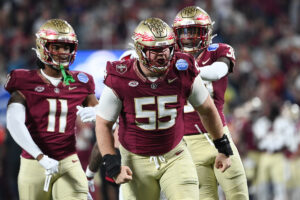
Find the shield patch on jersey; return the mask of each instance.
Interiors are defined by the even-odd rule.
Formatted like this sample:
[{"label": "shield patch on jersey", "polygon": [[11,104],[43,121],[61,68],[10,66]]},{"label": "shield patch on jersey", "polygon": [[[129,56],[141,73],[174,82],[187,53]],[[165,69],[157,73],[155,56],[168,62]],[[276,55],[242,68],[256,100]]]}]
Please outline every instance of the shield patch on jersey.
[{"label": "shield patch on jersey", "polygon": [[125,65],[116,65],[116,71],[121,74],[125,73],[127,70],[127,66]]}]

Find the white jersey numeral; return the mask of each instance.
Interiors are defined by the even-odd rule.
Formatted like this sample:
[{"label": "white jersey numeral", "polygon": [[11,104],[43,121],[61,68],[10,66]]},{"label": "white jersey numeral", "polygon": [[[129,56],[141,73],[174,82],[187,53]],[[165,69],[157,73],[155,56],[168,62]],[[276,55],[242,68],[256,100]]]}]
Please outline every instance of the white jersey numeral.
[{"label": "white jersey numeral", "polygon": [[226,55],[227,56],[232,58],[235,59],[235,55],[234,50],[231,46],[227,46],[229,47],[229,49]]},{"label": "white jersey numeral", "polygon": [[[149,97],[135,98],[134,100],[135,104],[135,108],[136,118],[148,118],[148,123],[140,123],[136,121],[136,125],[142,129],[146,130],[167,129],[171,127],[175,124],[175,119],[177,115],[177,109],[175,108],[166,108],[166,104],[171,103],[177,103],[177,95],[172,95],[174,96],[167,96]],[[143,109],[143,106],[147,105],[151,105],[149,104],[156,104],[157,106],[157,112],[152,110],[147,110]],[[164,117],[170,117],[169,121],[164,122],[160,122],[162,121],[158,120]]]},{"label": "white jersey numeral", "polygon": [[[214,90],[212,81],[209,81],[203,80],[203,82],[209,93],[212,98],[214,94]],[[194,107],[187,101],[186,105],[184,107],[184,113],[189,113],[195,111]]]},{"label": "white jersey numeral", "polygon": [[67,123],[67,117],[68,109],[67,100],[61,99],[53,99],[47,99],[47,100],[49,103],[49,107],[48,124],[47,131],[52,132],[56,131],[55,130],[55,126],[56,118],[57,106],[59,100],[61,107],[61,112],[59,118],[59,133],[64,133]]},{"label": "white jersey numeral", "polygon": [[188,113],[193,112],[195,111],[194,107],[187,101],[186,103],[187,103],[184,107],[184,113]]},{"label": "white jersey numeral", "polygon": [[6,82],[4,86],[6,89],[8,82],[9,82],[11,77],[9,73],[7,76]]}]

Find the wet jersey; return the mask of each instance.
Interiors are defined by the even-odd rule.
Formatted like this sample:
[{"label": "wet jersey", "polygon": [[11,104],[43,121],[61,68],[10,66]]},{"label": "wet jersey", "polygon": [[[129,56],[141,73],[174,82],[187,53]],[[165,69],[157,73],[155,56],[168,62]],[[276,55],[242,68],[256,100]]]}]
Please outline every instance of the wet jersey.
[{"label": "wet jersey", "polygon": [[[216,43],[211,45],[206,49],[205,49],[201,56],[199,56],[196,60],[198,64],[200,71],[203,66],[211,65],[214,61],[215,63],[219,57],[227,57],[230,61],[230,67],[229,72],[231,72],[235,64],[235,60],[234,51],[232,47],[226,44],[220,43]],[[216,107],[218,111],[222,121],[224,127],[226,125],[225,118],[223,111],[224,100],[224,96],[227,86],[228,79],[227,75],[216,81],[207,81],[203,80],[204,83],[214,101]],[[198,114],[188,102],[184,109],[185,117],[184,115],[185,131],[185,135],[195,134],[199,133],[195,126],[197,124],[200,129],[202,133],[208,133],[204,127],[201,122]]]},{"label": "wet jersey", "polygon": [[[95,86],[92,76],[82,72],[76,71],[68,71],[76,81],[67,86],[61,82],[56,86],[52,85],[40,72],[40,70],[14,70],[9,75],[5,89],[11,93],[17,90],[26,100],[26,119],[25,123],[34,141],[43,153],[56,160],[60,160],[76,152],[75,145],[75,132],[74,128],[77,115],[76,114],[77,111],[76,106],[81,105],[89,94],[94,94]],[[33,158],[24,149],[21,154],[25,158]]]},{"label": "wet jersey", "polygon": [[[173,149],[181,140],[184,134],[183,113],[184,104],[190,93],[193,82],[198,73],[195,64],[194,58],[190,55],[179,53],[175,53],[174,57],[171,62],[169,70],[165,75],[152,82],[145,78],[141,73],[137,65],[136,59],[131,59],[123,61],[108,62],[107,67],[107,76],[104,83],[113,90],[122,102],[122,108],[119,117],[119,140],[123,147],[131,152],[142,155],[161,155]],[[180,66],[174,64],[180,59],[185,60],[186,65]]]}]

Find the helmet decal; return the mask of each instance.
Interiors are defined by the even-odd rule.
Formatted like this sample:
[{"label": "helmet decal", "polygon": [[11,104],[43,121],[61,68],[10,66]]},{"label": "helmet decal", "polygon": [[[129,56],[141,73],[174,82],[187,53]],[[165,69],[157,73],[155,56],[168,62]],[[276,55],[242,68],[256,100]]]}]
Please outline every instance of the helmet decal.
[{"label": "helmet decal", "polygon": [[167,35],[167,27],[166,29],[167,24],[163,23],[160,22],[162,21],[157,18],[151,18],[148,20],[144,21],[145,25],[147,25],[155,38],[159,38],[166,37]]},{"label": "helmet decal", "polygon": [[144,32],[143,34],[138,33],[134,33],[135,40],[136,39],[142,39],[142,41],[155,41],[155,40],[154,36],[147,34],[149,33]]}]

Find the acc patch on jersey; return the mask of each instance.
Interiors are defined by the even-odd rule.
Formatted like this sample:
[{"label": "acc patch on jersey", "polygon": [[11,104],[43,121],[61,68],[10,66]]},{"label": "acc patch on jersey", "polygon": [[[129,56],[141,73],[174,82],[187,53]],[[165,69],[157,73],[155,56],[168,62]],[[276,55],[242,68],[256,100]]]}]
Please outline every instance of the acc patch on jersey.
[{"label": "acc patch on jersey", "polygon": [[86,83],[90,80],[89,79],[87,75],[83,73],[79,73],[77,76],[77,77],[80,82]]},{"label": "acc patch on jersey", "polygon": [[127,70],[127,66],[122,64],[120,65],[116,65],[116,71],[121,74],[125,73]]},{"label": "acc patch on jersey", "polygon": [[43,92],[45,89],[45,87],[41,86],[37,86],[37,88],[36,86],[34,90],[37,92]]},{"label": "acc patch on jersey", "polygon": [[132,87],[137,87],[139,84],[140,83],[134,80],[131,81],[127,84]]},{"label": "acc patch on jersey", "polygon": [[178,59],[180,60],[177,60],[176,64],[175,64],[177,69],[181,71],[184,70],[186,70],[188,67],[188,62],[187,61],[183,59]]},{"label": "acc patch on jersey", "polygon": [[212,44],[208,46],[207,50],[210,51],[214,51],[218,49],[219,48],[219,44],[215,44],[217,43],[213,44]]}]

